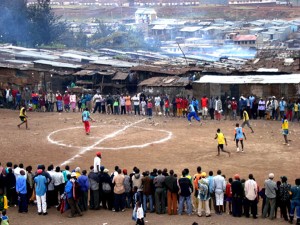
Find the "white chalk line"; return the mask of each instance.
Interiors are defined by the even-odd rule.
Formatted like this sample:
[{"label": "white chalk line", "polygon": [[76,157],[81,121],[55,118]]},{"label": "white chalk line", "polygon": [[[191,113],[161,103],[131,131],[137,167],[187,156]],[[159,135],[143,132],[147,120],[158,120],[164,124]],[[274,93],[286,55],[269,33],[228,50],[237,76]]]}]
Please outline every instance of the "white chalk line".
[{"label": "white chalk line", "polygon": [[[65,165],[69,163],[75,159],[76,158],[81,157],[81,155],[88,151],[93,150],[100,150],[98,149],[105,150],[103,149],[112,150],[121,150],[133,148],[144,148],[154,144],[157,144],[165,142],[171,139],[172,135],[172,132],[164,130],[160,130],[160,129],[157,130],[151,128],[147,128],[136,126],[135,125],[145,120],[146,119],[142,119],[131,124],[124,126],[123,128],[116,131],[110,134],[109,134],[95,142],[95,143],[91,145],[86,147],[78,146],[74,146],[70,144],[66,144],[62,143],[63,140],[56,141],[51,138],[51,136],[59,132],[69,130],[83,128],[78,126],[76,127],[66,128],[57,130],[50,133],[47,137],[47,138],[50,143],[58,145],[63,147],[76,148],[81,148],[82,150],[77,154],[71,158],[63,162],[61,165]],[[131,127],[134,127],[142,129],[151,131],[155,131],[167,133],[167,136],[159,140],[147,143],[140,145],[135,145],[119,147],[98,147],[96,146],[108,139],[116,137],[118,135],[126,130]],[[103,126],[91,126],[94,127],[101,127],[106,125],[101,125]]]},{"label": "white chalk line", "polygon": [[62,163],[61,165],[65,165],[69,163],[78,157],[79,157],[86,152],[92,150],[98,145],[102,142],[110,138],[112,138],[116,136],[120,133],[124,131],[132,126],[145,120],[146,119],[142,119],[142,120],[137,121],[131,124],[124,126],[123,128],[116,131],[110,134],[109,134],[95,142],[95,143],[89,146],[82,148],[82,149],[79,153],[67,160]]}]

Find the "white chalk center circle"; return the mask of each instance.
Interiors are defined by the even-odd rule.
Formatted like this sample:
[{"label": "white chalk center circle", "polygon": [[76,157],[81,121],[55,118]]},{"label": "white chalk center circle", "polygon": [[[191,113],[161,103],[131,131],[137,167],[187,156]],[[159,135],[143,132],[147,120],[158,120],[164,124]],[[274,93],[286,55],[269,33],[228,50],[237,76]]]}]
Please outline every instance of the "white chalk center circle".
[{"label": "white chalk center circle", "polygon": [[[77,129],[85,129],[81,126],[76,126],[78,127],[72,127],[61,129],[56,130],[52,132],[47,136],[47,140],[52,144],[53,144],[64,147],[71,148],[84,149],[88,148],[89,149],[91,148],[95,150],[120,150],[136,148],[144,148],[154,144],[159,144],[167,141],[170,140],[173,134],[169,131],[161,129],[156,129],[148,128],[137,126],[132,126],[132,127],[150,131],[160,132],[165,134],[161,139],[154,141],[142,144],[135,145],[131,145],[119,147],[105,147],[90,145],[92,146],[79,146],[68,144],[63,143],[64,140],[55,140],[53,136],[58,133]],[[101,125],[97,126],[91,126],[91,128],[104,127],[108,127],[108,125]],[[119,134],[115,135],[106,139],[111,139],[117,137],[118,135],[122,135],[123,134]],[[106,137],[110,136],[110,134],[105,134]],[[126,132],[125,130],[121,132]],[[99,136],[99,140],[101,139]]]}]

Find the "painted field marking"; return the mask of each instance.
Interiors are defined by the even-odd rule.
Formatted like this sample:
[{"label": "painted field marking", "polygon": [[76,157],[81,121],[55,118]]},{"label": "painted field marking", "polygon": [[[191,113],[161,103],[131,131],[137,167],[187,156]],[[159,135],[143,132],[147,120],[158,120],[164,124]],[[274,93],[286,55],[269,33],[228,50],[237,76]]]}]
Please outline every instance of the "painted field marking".
[{"label": "painted field marking", "polygon": [[[144,148],[153,144],[157,144],[165,142],[171,139],[172,135],[172,132],[164,130],[162,130],[147,128],[136,126],[139,123],[146,120],[147,119],[142,119],[140,120],[135,122],[131,124],[127,125],[120,129],[107,135],[106,135],[98,140],[93,144],[89,146],[84,147],[80,146],[74,146],[70,144],[65,144],[64,145],[63,140],[54,140],[52,139],[52,135],[64,131],[76,129],[82,129],[82,127],[80,126],[62,129],[57,130],[50,133],[47,137],[48,141],[53,144],[60,145],[58,146],[73,148],[77,148],[82,149],[76,155],[65,161],[60,165],[65,165],[69,163],[75,159],[81,157],[81,155],[88,151],[100,149],[103,150],[105,149],[110,150],[121,150],[133,148]],[[147,143],[140,145],[136,145],[117,147],[99,147],[98,145],[108,139],[114,138],[115,137],[126,130],[131,127],[134,127],[145,130],[162,132],[167,134],[167,136],[159,140]],[[100,126],[91,126],[94,127],[102,127]],[[91,138],[95,139],[98,137],[93,137]]]}]

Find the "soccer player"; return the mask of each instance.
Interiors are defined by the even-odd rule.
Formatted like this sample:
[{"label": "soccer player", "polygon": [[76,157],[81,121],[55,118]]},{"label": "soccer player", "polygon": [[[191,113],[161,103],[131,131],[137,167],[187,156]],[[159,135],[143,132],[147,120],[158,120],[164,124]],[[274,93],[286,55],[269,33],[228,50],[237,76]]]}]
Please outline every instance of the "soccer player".
[{"label": "soccer player", "polygon": [[25,106],[22,106],[21,110],[20,108],[20,113],[19,117],[22,122],[16,126],[18,126],[19,129],[21,125],[25,123],[26,127],[27,130],[28,128],[28,123],[27,118],[28,118],[26,114],[26,110]]},{"label": "soccer player", "polygon": [[251,133],[255,133],[254,132],[250,124],[249,120],[249,116],[247,111],[246,108],[243,108],[243,122],[241,126],[242,126],[243,129],[246,124],[251,130]]},{"label": "soccer player", "polygon": [[217,129],[217,133],[216,134],[215,139],[217,139],[218,143],[217,150],[218,148],[218,152],[217,156],[220,156],[220,150],[224,152],[228,153],[228,154],[230,158],[230,152],[225,150],[224,149],[224,145],[225,143],[227,147],[227,141],[223,133],[221,133],[220,129]]},{"label": "soccer player", "polygon": [[86,135],[89,135],[90,133],[90,125],[89,120],[90,120],[94,121],[95,120],[90,117],[90,113],[88,108],[85,108],[85,109],[82,114],[82,122],[83,122],[85,127]]},{"label": "soccer player", "polygon": [[287,138],[288,132],[289,134],[288,127],[288,122],[287,117],[288,116],[284,115],[282,121],[282,132],[285,142],[284,144],[289,146],[288,140]]},{"label": "soccer player", "polygon": [[239,122],[238,124],[237,122],[235,130],[235,134],[234,141],[236,141],[237,152],[239,152],[240,151],[238,143],[240,142],[241,143],[242,151],[243,153],[244,149],[243,141],[244,137],[246,141],[246,136],[242,127],[239,126]]},{"label": "soccer player", "polygon": [[191,124],[191,118],[194,117],[200,124],[201,125],[202,125],[202,121],[201,123],[200,119],[197,114],[194,107],[192,101],[189,106],[189,112],[187,116],[187,118],[189,122],[190,126]]}]

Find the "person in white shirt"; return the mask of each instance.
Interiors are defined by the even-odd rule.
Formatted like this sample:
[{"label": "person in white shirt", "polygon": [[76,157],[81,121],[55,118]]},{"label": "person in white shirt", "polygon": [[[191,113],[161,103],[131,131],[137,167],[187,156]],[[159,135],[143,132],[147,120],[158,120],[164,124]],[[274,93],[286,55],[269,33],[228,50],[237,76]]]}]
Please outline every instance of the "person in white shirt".
[{"label": "person in white shirt", "polygon": [[137,200],[135,211],[136,209],[136,224],[139,225],[144,225],[144,214],[143,207],[142,207],[140,202],[138,201]]},{"label": "person in white shirt", "polygon": [[58,198],[59,197],[55,196],[54,184],[53,177],[55,173],[54,170],[53,172],[54,167],[55,166],[52,165],[48,166],[48,171],[47,171],[51,177],[51,179],[52,179],[50,183],[48,183],[47,196],[46,194],[47,201],[47,205],[52,206],[57,206],[58,204]]},{"label": "person in white shirt", "polygon": [[55,172],[53,172],[52,179],[54,186],[54,190],[55,194],[54,194],[56,199],[60,199],[60,196],[63,194],[64,190],[64,185],[65,181],[62,173],[59,166],[58,165],[55,169]]},{"label": "person in white shirt", "polygon": [[221,214],[223,211],[224,196],[224,192],[226,188],[226,184],[225,179],[222,175],[221,177],[221,170],[218,170],[217,172],[217,176],[214,177],[214,191],[215,193],[217,214]]},{"label": "person in white shirt", "polygon": [[160,96],[158,96],[154,98],[155,104],[155,109],[156,115],[159,115],[160,111],[160,104],[161,100]]},{"label": "person in white shirt", "polygon": [[96,173],[100,172],[101,160],[101,152],[97,152],[95,157],[94,160],[94,173]]},{"label": "person in white shirt", "polygon": [[94,104],[95,102],[95,106],[93,112],[94,113],[98,110],[99,114],[101,111],[101,104],[102,96],[101,96],[99,91],[96,91],[98,92],[94,95],[93,100]]},{"label": "person in white shirt", "polygon": [[244,206],[245,212],[244,212],[246,217],[248,218],[249,216],[249,210],[251,207],[251,212],[253,216],[253,218],[257,218],[257,199],[258,189],[257,184],[253,177],[253,174],[249,174],[249,178],[245,183],[244,192],[245,190],[245,201]]},{"label": "person in white shirt", "polygon": [[130,99],[132,100],[134,105],[134,108],[135,116],[138,111],[138,115],[140,115],[140,110],[139,106],[140,104],[140,100],[138,96],[136,95]]},{"label": "person in white shirt", "polygon": [[76,95],[73,93],[71,93],[70,98],[70,102],[72,111],[75,112],[76,108]]}]

